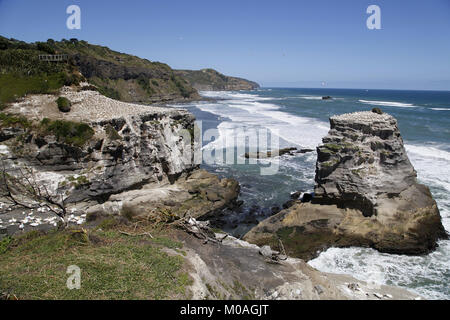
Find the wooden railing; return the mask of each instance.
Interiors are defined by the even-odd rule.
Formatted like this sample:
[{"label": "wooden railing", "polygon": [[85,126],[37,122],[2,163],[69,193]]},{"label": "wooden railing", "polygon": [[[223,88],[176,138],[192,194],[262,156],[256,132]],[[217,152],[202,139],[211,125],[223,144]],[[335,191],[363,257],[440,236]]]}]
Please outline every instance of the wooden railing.
[{"label": "wooden railing", "polygon": [[54,55],[39,55],[39,60],[43,61],[56,62],[67,61],[68,59],[68,55],[66,54],[56,54]]}]

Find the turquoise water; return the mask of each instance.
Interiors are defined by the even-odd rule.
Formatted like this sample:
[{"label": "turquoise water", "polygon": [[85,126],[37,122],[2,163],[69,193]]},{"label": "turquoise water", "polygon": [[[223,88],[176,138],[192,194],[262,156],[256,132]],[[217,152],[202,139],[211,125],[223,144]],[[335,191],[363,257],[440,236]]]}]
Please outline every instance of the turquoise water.
[{"label": "turquoise water", "polygon": [[[446,231],[450,231],[450,92],[378,90],[321,89],[288,89],[266,88],[249,92],[202,92],[203,96],[217,99],[216,101],[196,103],[186,106],[203,124],[203,129],[218,128],[214,141],[204,141],[204,153],[208,153],[223,141],[236,138],[240,128],[249,131],[255,128],[266,128],[280,140],[280,147],[293,146],[315,149],[329,129],[328,118],[332,115],[371,109],[376,106],[397,118],[409,157],[417,172],[419,181],[429,186],[438,204]],[[437,250],[430,255],[414,257],[383,254],[371,249],[355,248],[338,249],[333,248],[321,253],[319,257],[308,263],[321,271],[350,274],[358,278],[378,284],[391,284],[401,286],[414,291],[429,299],[450,299],[450,241],[441,241]],[[275,175],[262,176],[260,169],[269,164],[264,162],[258,165],[240,164],[203,164],[204,167],[221,175],[235,178],[242,184],[241,198],[244,202],[241,212],[228,212],[221,223],[224,229],[238,236],[243,234],[256,223],[271,214],[271,208],[279,206],[289,199],[290,191],[312,191],[314,186],[316,154],[312,152],[293,156],[282,156],[277,164],[279,168]],[[332,96],[333,100],[322,100],[322,96]]]}]

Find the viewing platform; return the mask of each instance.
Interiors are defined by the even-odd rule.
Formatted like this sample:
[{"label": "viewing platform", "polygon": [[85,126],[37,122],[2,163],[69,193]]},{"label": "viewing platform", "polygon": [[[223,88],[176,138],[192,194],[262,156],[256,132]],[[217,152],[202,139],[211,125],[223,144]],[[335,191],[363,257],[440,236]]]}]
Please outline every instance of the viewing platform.
[{"label": "viewing platform", "polygon": [[68,61],[69,56],[66,54],[57,54],[53,55],[47,54],[49,55],[39,55],[39,60],[43,61],[56,62],[63,62]]}]

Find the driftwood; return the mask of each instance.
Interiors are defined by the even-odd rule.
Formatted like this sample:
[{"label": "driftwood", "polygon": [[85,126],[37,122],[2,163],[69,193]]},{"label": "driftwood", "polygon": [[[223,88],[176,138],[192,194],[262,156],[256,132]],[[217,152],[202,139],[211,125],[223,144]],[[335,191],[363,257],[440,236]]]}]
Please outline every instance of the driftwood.
[{"label": "driftwood", "polygon": [[205,244],[209,242],[218,243],[216,244],[221,244],[224,239],[228,237],[227,233],[222,239],[217,239],[213,230],[208,226],[209,222],[208,221],[204,222],[200,222],[193,218],[189,216],[178,220],[174,224],[188,233],[193,235],[198,238],[204,241],[203,243]]},{"label": "driftwood", "polygon": [[279,244],[279,250],[280,250],[279,252],[278,259],[283,261],[288,259],[286,258],[288,258],[286,253],[285,250],[284,246],[280,238],[278,238]]},{"label": "driftwood", "polygon": [[259,253],[264,257],[265,261],[265,262],[273,264],[281,264],[281,261],[285,261],[288,258],[285,252],[284,246],[280,238],[278,238],[279,251],[272,250],[268,245],[261,247]]}]

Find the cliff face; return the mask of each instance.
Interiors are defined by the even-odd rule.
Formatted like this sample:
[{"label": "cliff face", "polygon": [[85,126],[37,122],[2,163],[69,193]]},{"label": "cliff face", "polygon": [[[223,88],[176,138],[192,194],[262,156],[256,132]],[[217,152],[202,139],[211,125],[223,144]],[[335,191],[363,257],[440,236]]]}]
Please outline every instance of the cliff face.
[{"label": "cliff face", "polygon": [[261,223],[246,235],[246,239],[260,244],[273,241],[274,234],[282,237],[293,254],[309,259],[315,256],[319,250],[332,246],[369,246],[384,252],[411,254],[419,254],[428,252],[436,247],[436,241],[447,236],[442,224],[438,208],[427,187],[417,182],[416,173],[407,156],[396,121],[391,115],[369,112],[359,112],[330,118],[331,128],[327,136],[323,138],[323,144],[317,148],[316,180],[315,193],[312,203],[298,203]]},{"label": "cliff face", "polygon": [[[170,216],[181,217],[187,213],[196,218],[208,213],[213,213],[233,204],[239,193],[239,185],[235,180],[221,179],[198,168],[193,159],[195,143],[191,138],[194,131],[194,117],[185,110],[129,104],[107,98],[94,91],[76,91],[68,88],[61,94],[73,102],[70,113],[59,112],[55,102],[55,97],[50,95],[29,96],[22,101],[12,105],[6,110],[10,115],[4,117],[0,127],[0,137],[6,150],[1,155],[9,173],[15,174],[17,166],[35,170],[37,182],[46,186],[56,196],[64,196],[66,204],[78,211],[93,216],[117,214],[152,215],[170,212]],[[20,115],[28,121],[26,125],[11,121]]]},{"label": "cliff face", "polygon": [[53,43],[55,50],[69,54],[72,62],[86,79],[90,82],[96,85],[101,93],[109,97],[126,102],[153,103],[172,101],[186,101],[199,99],[197,92],[186,80],[180,77],[166,64],[158,62],[154,62],[134,56],[114,51],[106,47],[89,44],[83,41],[65,41]]},{"label": "cliff face", "polygon": [[191,86],[200,91],[228,91],[249,90],[253,90],[259,88],[259,84],[248,80],[234,77],[226,76],[212,69],[203,69],[198,71],[186,70],[177,70],[176,72],[179,76],[184,78],[189,82]]}]

